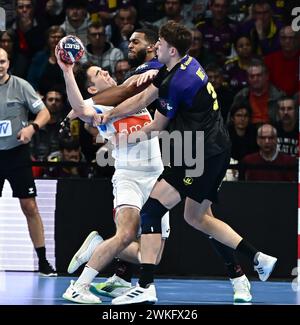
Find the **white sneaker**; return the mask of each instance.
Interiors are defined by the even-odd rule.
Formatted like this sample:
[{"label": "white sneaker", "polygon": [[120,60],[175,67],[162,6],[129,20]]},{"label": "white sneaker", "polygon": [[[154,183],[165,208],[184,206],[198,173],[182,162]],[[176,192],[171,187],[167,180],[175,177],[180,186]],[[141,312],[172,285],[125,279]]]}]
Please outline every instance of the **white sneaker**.
[{"label": "white sneaker", "polygon": [[76,252],[71,261],[68,267],[68,273],[70,274],[76,271],[80,266],[88,261],[92,255],[97,245],[101,243],[104,239],[99,235],[97,231],[92,231],[88,236],[77,252]]},{"label": "white sneaker", "polygon": [[85,284],[78,284],[73,280],[71,280],[70,285],[62,297],[67,300],[78,303],[85,304],[99,304],[102,302],[99,297],[96,296],[92,294],[89,290],[89,285]]},{"label": "white sneaker", "polygon": [[274,268],[277,261],[277,258],[259,252],[257,258],[257,265],[254,266],[254,270],[258,272],[259,277],[261,281],[266,281],[269,277]]},{"label": "white sneaker", "polygon": [[157,302],[158,300],[156,294],[155,284],[151,284],[148,288],[144,288],[137,286],[134,287],[121,296],[118,297],[112,300],[112,305],[137,304],[140,303],[149,303],[153,304]]},{"label": "white sneaker", "polygon": [[242,276],[232,279],[230,279],[232,286],[233,286],[234,296],[233,295],[234,302],[249,302],[252,300],[252,296],[250,291],[251,287],[250,283],[245,275],[242,275]]},{"label": "white sneaker", "polygon": [[130,289],[132,288],[131,283],[126,281],[114,274],[112,277],[108,278],[105,282],[99,283],[92,283],[91,286],[91,291],[94,293],[114,298],[122,295]]}]

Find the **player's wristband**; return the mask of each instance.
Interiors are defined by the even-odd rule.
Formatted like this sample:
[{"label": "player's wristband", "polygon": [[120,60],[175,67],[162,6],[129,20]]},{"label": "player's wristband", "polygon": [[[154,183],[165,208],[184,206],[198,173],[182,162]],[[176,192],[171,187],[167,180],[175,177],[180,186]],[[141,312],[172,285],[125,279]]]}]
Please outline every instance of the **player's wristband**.
[{"label": "player's wristband", "polygon": [[34,122],[30,122],[29,125],[32,125],[34,129],[35,132],[38,132],[40,128],[38,124]]}]

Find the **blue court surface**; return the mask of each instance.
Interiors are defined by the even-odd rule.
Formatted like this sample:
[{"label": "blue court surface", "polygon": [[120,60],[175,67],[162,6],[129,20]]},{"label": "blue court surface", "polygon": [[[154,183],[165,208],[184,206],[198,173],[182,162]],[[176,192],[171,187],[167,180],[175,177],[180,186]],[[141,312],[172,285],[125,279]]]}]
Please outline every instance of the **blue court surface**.
[{"label": "blue court surface", "polygon": [[[31,272],[0,272],[0,305],[77,305],[61,298],[63,293],[69,285],[71,279],[77,280],[76,278],[60,276],[56,278],[50,278],[40,277],[37,273]],[[163,305],[232,305],[232,288],[229,280],[221,280],[217,279],[203,280],[200,279],[194,280],[183,278],[179,279],[156,279],[156,285],[158,297],[158,304]],[[251,281],[253,298],[252,305],[300,305],[300,291],[293,291],[291,282],[280,281],[271,281],[265,282],[255,281]],[[102,297],[103,305],[110,305],[111,298]],[[106,278],[97,278],[97,281],[104,281]]]}]

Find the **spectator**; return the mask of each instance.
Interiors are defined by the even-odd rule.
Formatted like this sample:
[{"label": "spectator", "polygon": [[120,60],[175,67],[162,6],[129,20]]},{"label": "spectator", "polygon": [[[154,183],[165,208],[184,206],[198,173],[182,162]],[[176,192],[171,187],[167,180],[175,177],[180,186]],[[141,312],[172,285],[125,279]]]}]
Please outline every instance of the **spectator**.
[{"label": "spectator", "polygon": [[235,21],[238,22],[244,21],[248,15],[249,13],[249,0],[231,0],[229,4],[229,17]]},{"label": "spectator", "polygon": [[204,47],[215,54],[218,58],[218,64],[223,65],[227,58],[231,56],[233,42],[236,36],[236,23],[232,20],[227,17],[228,9],[228,0],[212,0],[210,4],[210,9],[212,13],[212,18],[206,18],[197,25],[201,32],[204,38]]},{"label": "spectator", "polygon": [[259,152],[248,155],[242,160],[240,176],[240,180],[253,181],[297,181],[297,162],[296,158],[279,152],[277,146],[277,131],[271,124],[265,124],[257,129],[257,143],[259,147]]},{"label": "spectator", "polygon": [[241,35],[236,38],[234,45],[235,50],[237,54],[237,56],[225,62],[225,78],[228,83],[235,94],[243,88],[248,85],[247,70],[253,56],[253,49],[250,38],[245,35]]},{"label": "spectator", "polygon": [[275,51],[279,50],[279,31],[282,26],[282,23],[274,18],[273,19],[273,15],[272,8],[268,0],[254,0],[252,8],[252,18],[241,25],[239,30],[243,34],[248,34],[251,39],[251,43],[253,44],[255,53],[259,55],[266,55]]},{"label": "spectator", "polygon": [[121,50],[114,47],[111,43],[107,41],[104,26],[100,23],[92,23],[88,29],[88,44],[86,50],[87,60],[95,65],[99,66],[103,69],[107,71],[111,74],[114,73],[115,69],[116,62],[124,58],[124,56]]},{"label": "spectator", "polygon": [[191,21],[194,25],[201,21],[204,17],[206,13],[207,6],[209,1],[207,0],[193,0],[189,1],[183,1],[185,2],[184,6],[183,11],[184,20],[187,21],[187,20]]},{"label": "spectator", "polygon": [[224,82],[223,71],[219,65],[213,63],[208,65],[205,69],[206,73],[207,73],[208,79],[213,86],[215,91],[217,94],[217,98],[221,112],[221,114],[225,123],[227,123],[226,122],[228,118],[228,114],[233,101],[233,94],[232,92]]},{"label": "spectator", "polygon": [[48,155],[52,152],[59,150],[59,135],[60,123],[63,119],[66,111],[65,106],[65,100],[64,95],[59,91],[55,89],[48,91],[45,97],[45,103],[50,113],[50,119],[46,125],[40,129],[39,133],[34,135],[32,140],[31,151],[35,159],[41,161],[46,160]]},{"label": "spectator", "polygon": [[47,27],[48,28],[51,26],[56,25],[60,25],[64,22],[66,13],[65,12],[64,4],[68,1],[62,0],[39,0],[35,2],[35,10],[36,14],[35,16],[38,21],[39,22],[43,22]]},{"label": "spectator", "polygon": [[114,1],[108,0],[88,0],[88,4],[87,9],[90,15],[92,23],[93,22],[102,22],[104,26],[112,22],[111,21],[115,16],[120,8],[125,7],[131,5],[133,1],[129,0],[118,0]]},{"label": "spectator", "polygon": [[280,152],[293,156],[298,157],[299,148],[298,146],[299,142],[298,119],[299,119],[298,112],[296,108],[296,103],[292,97],[284,97],[278,100],[278,123],[276,124],[278,139],[278,147]]},{"label": "spectator", "polygon": [[269,70],[270,81],[278,88],[286,93],[287,95],[292,96],[298,91],[299,73],[299,58],[300,54],[299,43],[299,38],[295,31],[289,26],[285,26],[280,30],[279,35],[279,40],[281,49],[266,56],[265,59],[265,63]]},{"label": "spectator", "polygon": [[217,57],[213,53],[208,51],[207,49],[203,47],[203,36],[199,29],[195,27],[191,29],[192,37],[192,44],[188,52],[188,54],[194,57],[202,66],[206,66],[211,63],[213,63],[217,61]]},{"label": "spectator", "polygon": [[118,85],[122,83],[125,79],[125,77],[126,73],[130,71],[131,67],[128,60],[127,59],[117,60],[115,67],[115,72],[114,76],[116,81]]},{"label": "spectator", "polygon": [[258,125],[266,123],[270,123],[275,124],[277,120],[277,100],[285,94],[279,90],[269,82],[269,77],[268,73],[267,68],[264,63],[260,60],[256,59],[252,59],[247,70],[247,73],[249,86],[244,88],[235,95],[233,103],[233,106],[240,102],[247,102],[251,108],[252,114],[251,123]]},{"label": "spectator", "polygon": [[142,24],[147,23],[152,23],[160,19],[164,16],[163,8],[164,4],[164,0],[149,0],[145,1],[136,1],[135,7],[137,8],[138,18],[142,23]]},{"label": "spectator", "polygon": [[0,47],[4,49],[7,52],[10,63],[9,72],[12,74],[21,78],[25,78],[27,73],[27,70],[29,62],[29,58],[18,50],[18,45],[16,42],[16,36],[14,31],[12,30],[7,30],[5,31],[0,32]]},{"label": "spectator", "polygon": [[152,24],[158,28],[159,28],[170,20],[173,20],[184,25],[188,28],[192,28],[194,27],[193,23],[189,20],[185,20],[183,14],[183,9],[184,1],[182,0],[165,0],[164,3],[164,10],[165,16]]},{"label": "spectator", "polygon": [[17,47],[21,53],[31,59],[33,55],[44,47],[45,41],[44,37],[41,36],[47,27],[46,25],[39,25],[34,17],[34,4],[33,0],[16,0],[16,19],[13,25],[12,24],[12,28],[16,33],[16,43]]},{"label": "spectator", "polygon": [[239,161],[248,154],[258,151],[258,147],[256,141],[256,128],[250,123],[251,111],[250,107],[246,104],[241,103],[241,104],[235,106],[231,109],[230,116],[230,122],[228,128],[229,133],[232,144],[231,153],[231,157],[237,161]]},{"label": "spectator", "polygon": [[140,27],[137,21],[137,12],[134,6],[130,6],[128,7],[120,8],[117,13],[111,25],[107,26],[107,35],[110,35],[110,40],[114,46],[120,48],[123,53],[125,57],[127,57],[128,51],[129,39],[134,30]]},{"label": "spectator", "polygon": [[40,51],[33,57],[32,62],[29,68],[27,79],[31,84],[34,88],[44,95],[52,88],[56,88],[65,89],[65,84],[64,79],[60,69],[57,63],[55,55],[55,48],[60,39],[65,36],[65,31],[59,26],[51,26],[46,33],[47,45],[46,49]]},{"label": "spectator", "polygon": [[85,0],[71,0],[66,3],[66,18],[64,22],[61,26],[65,31],[67,35],[72,34],[78,36],[86,47],[87,43],[87,35],[89,20],[87,13],[87,4]]},{"label": "spectator", "polygon": [[[81,151],[81,148],[78,140],[71,137],[64,137],[60,139],[59,147],[59,151],[53,152],[48,157],[48,161],[53,162],[72,162],[77,163],[86,161]],[[53,178],[68,177],[76,178],[77,177],[87,177],[87,169],[84,167],[80,167],[74,166],[68,167],[56,166],[49,169],[48,175]]]},{"label": "spectator", "polygon": [[10,29],[15,19],[16,13],[15,0],[11,0],[13,1],[1,1],[1,7],[5,10],[6,16],[6,28],[9,29]]}]

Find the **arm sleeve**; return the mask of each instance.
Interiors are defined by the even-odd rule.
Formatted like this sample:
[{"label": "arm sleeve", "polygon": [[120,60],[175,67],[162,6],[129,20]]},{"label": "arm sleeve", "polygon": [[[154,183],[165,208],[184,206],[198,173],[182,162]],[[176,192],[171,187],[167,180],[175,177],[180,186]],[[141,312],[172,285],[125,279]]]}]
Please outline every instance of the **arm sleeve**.
[{"label": "arm sleeve", "polygon": [[34,114],[35,114],[39,113],[42,109],[46,107],[43,101],[33,88],[27,81],[23,80],[21,80],[21,86],[22,92],[24,99],[24,101],[30,111]]}]

